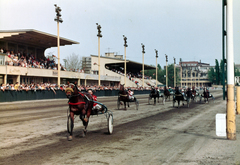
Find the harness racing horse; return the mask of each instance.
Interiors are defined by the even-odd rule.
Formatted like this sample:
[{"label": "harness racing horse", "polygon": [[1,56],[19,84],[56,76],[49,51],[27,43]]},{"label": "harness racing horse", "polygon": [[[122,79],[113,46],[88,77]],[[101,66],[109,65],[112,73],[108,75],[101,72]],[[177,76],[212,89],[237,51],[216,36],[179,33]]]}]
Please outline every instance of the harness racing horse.
[{"label": "harness racing horse", "polygon": [[197,102],[198,99],[196,98],[200,97],[199,94],[195,89],[195,87],[192,87],[192,95],[191,99],[196,102]]},{"label": "harness racing horse", "polygon": [[158,102],[159,104],[159,99],[160,95],[158,90],[154,89],[154,88],[153,86],[149,95],[148,104],[150,104],[150,101],[153,97],[154,99],[154,105],[156,105],[156,98],[158,98]]},{"label": "harness racing horse", "polygon": [[[184,102],[182,101],[184,101],[184,97],[182,93],[179,91],[178,87],[176,87],[176,91],[174,96],[173,97],[173,107],[174,107],[176,100],[178,104],[178,109],[180,105],[180,101]],[[184,103],[183,104],[184,106]]]},{"label": "harness racing horse", "polygon": [[72,91],[70,96],[69,93],[66,92],[67,95],[69,99],[68,103],[69,105],[69,109],[70,113],[68,117],[68,134],[69,132],[68,140],[71,141],[72,139],[73,130],[74,126],[74,115],[81,115],[79,116],[82,121],[85,128],[84,128],[83,132],[83,136],[85,136],[87,132],[87,127],[89,122],[90,114],[91,116],[91,111],[93,107],[93,103],[92,101],[93,99],[91,95],[87,93],[82,94],[84,93],[79,92],[77,87],[75,83],[75,85]]},{"label": "harness racing horse", "polygon": [[194,100],[197,94],[197,93],[194,87],[192,87],[192,94],[191,99]]},{"label": "harness racing horse", "polygon": [[[204,88],[203,94],[200,96],[204,97],[204,101],[207,103],[208,103],[209,93],[208,89],[206,89]],[[201,101],[201,100],[200,99],[200,101]]]},{"label": "harness racing horse", "polygon": [[128,108],[129,106],[129,102],[135,102],[136,106],[137,111],[138,110],[138,106],[139,104],[136,98],[134,96],[134,99],[129,99],[129,96],[126,90],[124,90],[124,83],[123,85],[121,84],[120,83],[120,87],[117,103],[118,109],[120,109],[121,100],[124,104],[124,108],[126,111],[126,101],[128,104]]},{"label": "harness racing horse", "polygon": [[164,90],[164,96],[167,101],[168,96],[170,101],[170,93],[168,89],[166,87],[165,85]]},{"label": "harness racing horse", "polygon": [[180,92],[178,87],[176,87],[175,94],[173,97],[173,107],[174,107],[176,100],[178,104],[178,109],[180,105],[180,101],[182,101],[182,105],[184,105],[184,101],[188,102],[187,103],[187,107],[189,107],[190,99],[192,94],[190,89],[189,88],[185,94],[184,92],[182,93]]},{"label": "harness racing horse", "polygon": [[190,88],[188,88],[185,94],[186,96],[187,101],[189,102],[189,101],[192,97],[192,92]]}]

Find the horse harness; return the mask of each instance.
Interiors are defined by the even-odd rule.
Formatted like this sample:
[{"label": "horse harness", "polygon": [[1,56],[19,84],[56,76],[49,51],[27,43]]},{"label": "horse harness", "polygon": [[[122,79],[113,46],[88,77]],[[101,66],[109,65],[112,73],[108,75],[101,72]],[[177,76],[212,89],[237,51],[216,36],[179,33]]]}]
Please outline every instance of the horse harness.
[{"label": "horse harness", "polygon": [[119,96],[127,97],[127,94],[123,95],[124,94],[119,94]]},{"label": "horse harness", "polygon": [[[80,92],[78,92],[80,93],[76,95],[72,95],[69,97],[69,101],[71,97],[76,97],[81,95],[82,96],[88,100],[89,101],[93,101],[90,99],[85,95]],[[76,103],[68,102],[69,105],[73,105],[86,104],[86,102],[78,102]]]}]

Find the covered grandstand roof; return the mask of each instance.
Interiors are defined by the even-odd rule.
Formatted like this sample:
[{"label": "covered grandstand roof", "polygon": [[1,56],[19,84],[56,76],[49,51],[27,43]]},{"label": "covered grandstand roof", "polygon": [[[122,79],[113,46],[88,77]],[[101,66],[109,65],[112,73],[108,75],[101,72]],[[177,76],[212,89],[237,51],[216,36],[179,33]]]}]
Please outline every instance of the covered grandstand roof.
[{"label": "covered grandstand roof", "polygon": [[[127,70],[135,71],[139,71],[142,70],[142,63],[139,63],[134,61],[126,60]],[[101,58],[106,58],[114,60],[116,60],[116,64],[115,62],[109,63],[108,63],[105,65],[112,68],[116,67],[117,68],[121,67],[124,68],[124,59],[123,59],[108,57],[101,56]],[[144,64],[144,70],[155,69],[156,69],[156,67]],[[96,55],[92,55],[90,56],[94,56],[98,57]]]},{"label": "covered grandstand roof", "polygon": [[[35,47],[48,48],[53,47],[57,47],[57,37],[58,36],[47,33],[39,31],[32,29],[25,29],[21,30],[0,30],[0,41],[6,41],[11,42],[18,43],[22,45],[27,45]],[[60,46],[76,44],[79,44],[79,42],[74,41],[60,37]]]}]

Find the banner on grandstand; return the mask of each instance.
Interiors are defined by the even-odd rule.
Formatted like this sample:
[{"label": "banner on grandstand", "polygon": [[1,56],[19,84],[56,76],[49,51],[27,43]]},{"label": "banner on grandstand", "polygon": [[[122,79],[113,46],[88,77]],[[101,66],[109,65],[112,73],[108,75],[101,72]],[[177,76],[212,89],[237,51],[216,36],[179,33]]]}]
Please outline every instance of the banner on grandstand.
[{"label": "banner on grandstand", "polygon": [[58,75],[58,71],[53,71],[52,74],[53,76],[57,76]]}]

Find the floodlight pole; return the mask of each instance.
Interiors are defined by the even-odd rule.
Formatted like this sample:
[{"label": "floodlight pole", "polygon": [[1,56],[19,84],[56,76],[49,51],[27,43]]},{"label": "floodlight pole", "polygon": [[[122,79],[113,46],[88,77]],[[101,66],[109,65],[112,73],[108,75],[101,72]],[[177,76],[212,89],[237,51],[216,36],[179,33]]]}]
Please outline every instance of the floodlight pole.
[{"label": "floodlight pole", "polygon": [[168,87],[168,73],[167,69],[168,69],[167,65],[168,59],[168,55],[165,54],[166,60],[166,87]]},{"label": "floodlight pole", "polygon": [[59,29],[59,22],[62,23],[63,21],[61,18],[61,13],[60,15],[61,10],[60,6],[59,8],[56,4],[53,5],[55,6],[56,18],[54,19],[57,23],[57,38],[58,54],[58,79],[57,83],[59,88],[60,86],[60,44]]},{"label": "floodlight pole", "polygon": [[176,86],[176,79],[175,68],[176,60],[173,56],[174,62],[174,89]]},{"label": "floodlight pole", "polygon": [[142,85],[144,89],[144,58],[145,48],[145,44],[144,46],[141,42],[142,48],[142,63],[143,61],[142,66]]},{"label": "floodlight pole", "polygon": [[59,31],[59,22],[57,22],[57,32],[58,30],[57,34],[58,32],[57,36],[58,34],[58,40],[57,38],[58,42],[57,41],[58,49],[58,87],[60,87],[60,44]]},{"label": "floodlight pole", "polygon": [[101,26],[97,24],[99,23],[96,23],[98,31],[98,35],[97,33],[98,39],[98,85],[99,87],[101,83],[100,82],[100,38],[102,37],[101,30]]},{"label": "floodlight pole", "polygon": [[159,51],[155,49],[156,57],[156,87],[158,87],[157,73],[157,68],[158,70],[157,64],[158,52]]},{"label": "floodlight pole", "polygon": [[126,47],[128,47],[127,42],[127,36],[126,38],[123,34],[124,40],[124,54],[125,58],[124,65],[124,76],[125,74],[124,79],[124,83],[126,86]]},{"label": "floodlight pole", "polygon": [[180,70],[181,82],[180,86],[182,89],[182,71],[183,73],[182,66],[182,62],[180,62]]},{"label": "floodlight pole", "polygon": [[227,45],[227,121],[226,125],[227,131],[227,139],[232,140],[236,140],[236,121],[235,110],[234,91],[234,61],[233,36],[233,0],[227,0]]}]

